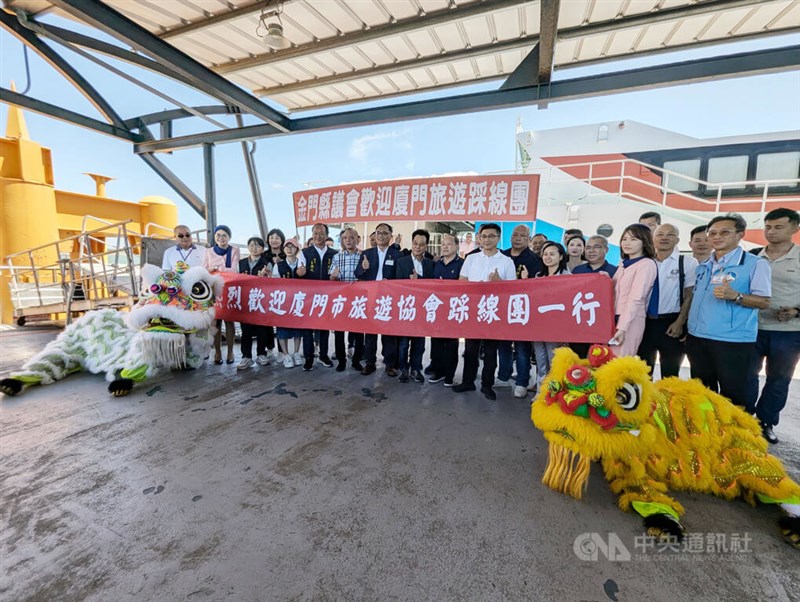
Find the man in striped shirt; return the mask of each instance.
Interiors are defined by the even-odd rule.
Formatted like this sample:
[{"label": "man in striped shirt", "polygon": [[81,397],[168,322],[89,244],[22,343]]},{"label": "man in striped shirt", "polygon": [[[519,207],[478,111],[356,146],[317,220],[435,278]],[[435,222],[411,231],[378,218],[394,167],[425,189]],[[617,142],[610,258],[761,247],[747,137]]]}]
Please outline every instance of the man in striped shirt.
[{"label": "man in striped shirt", "polygon": [[[342,250],[333,258],[329,274],[331,280],[346,282],[356,281],[355,270],[358,266],[362,256],[358,248],[358,233],[352,228],[345,228],[340,235]],[[336,331],[334,335],[335,343],[335,356],[338,362],[336,370],[340,372],[345,370],[347,361],[344,331]],[[364,335],[360,333],[351,333],[355,344],[352,359],[352,368],[360,372],[363,368],[361,362],[364,346]]]}]

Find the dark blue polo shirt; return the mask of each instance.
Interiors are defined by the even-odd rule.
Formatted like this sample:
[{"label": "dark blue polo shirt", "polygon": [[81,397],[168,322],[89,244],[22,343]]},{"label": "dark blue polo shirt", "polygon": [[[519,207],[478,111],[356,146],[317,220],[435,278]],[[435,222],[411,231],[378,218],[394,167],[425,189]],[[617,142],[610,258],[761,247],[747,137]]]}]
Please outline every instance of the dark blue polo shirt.
[{"label": "dark blue polo shirt", "polygon": [[598,273],[602,271],[607,273],[612,279],[617,270],[617,266],[614,266],[605,261],[603,265],[598,268],[597,270],[593,270],[588,263],[577,266],[572,270],[572,274],[587,274]]}]

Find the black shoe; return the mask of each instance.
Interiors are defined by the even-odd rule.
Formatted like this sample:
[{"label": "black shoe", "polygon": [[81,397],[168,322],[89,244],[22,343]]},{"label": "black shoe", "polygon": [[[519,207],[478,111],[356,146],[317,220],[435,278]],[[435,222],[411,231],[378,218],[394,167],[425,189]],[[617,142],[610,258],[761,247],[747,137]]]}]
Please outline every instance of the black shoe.
[{"label": "black shoe", "polygon": [[352,367],[354,370],[361,371],[363,370],[363,366],[360,361],[356,360],[352,360]]},{"label": "black shoe", "polygon": [[481,393],[483,393],[486,398],[490,400],[496,400],[497,398],[496,394],[492,387],[482,386],[481,389]]},{"label": "black shoe", "polygon": [[762,423],[761,427],[762,429],[762,434],[765,439],[771,444],[775,444],[779,441],[773,430],[773,427],[770,425]]},{"label": "black shoe", "polygon": [[444,386],[447,387],[452,387],[454,386],[453,379],[451,378],[445,378],[444,381]]},{"label": "black shoe", "polygon": [[431,374],[429,378],[428,377],[428,382],[434,384],[441,382],[446,379],[444,378],[446,377],[435,374]]},{"label": "black shoe", "polygon": [[371,374],[375,372],[376,368],[375,364],[373,364],[367,363],[361,371],[361,374],[366,376]]},{"label": "black shoe", "polygon": [[434,374],[434,370],[432,365],[428,365],[424,370],[424,374],[429,375],[430,375]]},{"label": "black shoe", "polygon": [[399,374],[399,381],[405,383],[409,381],[409,375],[407,370],[401,370]]},{"label": "black shoe", "polygon": [[395,377],[398,375],[398,371],[394,368],[390,367],[386,367],[388,368],[385,368],[385,374],[390,377]]},{"label": "black shoe", "polygon": [[331,367],[334,365],[333,364],[330,358],[326,355],[320,355],[319,358],[319,362],[326,367]]},{"label": "black shoe", "polygon": [[346,361],[340,360],[339,359],[336,369],[337,372],[341,372],[345,371],[346,367]]},{"label": "black shoe", "polygon": [[462,383],[459,384],[452,387],[452,391],[459,393],[472,391],[476,390],[475,386],[471,384]]},{"label": "black shoe", "polygon": [[314,359],[312,358],[306,358],[303,365],[303,371],[309,371],[313,370]]},{"label": "black shoe", "polygon": [[410,373],[410,378],[415,382],[419,383],[423,383],[425,379],[423,375],[420,371],[416,370],[412,370]]}]

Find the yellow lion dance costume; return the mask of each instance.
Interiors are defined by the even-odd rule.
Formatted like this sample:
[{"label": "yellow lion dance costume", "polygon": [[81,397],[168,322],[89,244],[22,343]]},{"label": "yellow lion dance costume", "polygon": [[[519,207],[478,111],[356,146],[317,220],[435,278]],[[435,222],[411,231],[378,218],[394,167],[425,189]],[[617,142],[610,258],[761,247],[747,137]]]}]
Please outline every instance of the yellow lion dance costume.
[{"label": "yellow lion dance costume", "polygon": [[580,499],[587,484],[591,462],[598,459],[622,510],[633,509],[642,516],[648,533],[660,537],[674,536],[680,538],[686,533],[680,519],[685,509],[668,494],[669,489],[710,493],[730,500],[740,496],[753,505],[757,501],[780,504],[789,515],[781,519],[780,526],[789,543],[800,549],[800,486],[788,477],[780,461],[768,453],[757,420],[696,380],[684,381],[674,377],[652,383],[646,363],[637,357],[615,357],[608,347],[594,345],[587,360],[580,359],[570,348],[559,348],[555,353],[552,368],[532,405],[531,419],[549,441],[549,461],[542,482],[555,490]]}]

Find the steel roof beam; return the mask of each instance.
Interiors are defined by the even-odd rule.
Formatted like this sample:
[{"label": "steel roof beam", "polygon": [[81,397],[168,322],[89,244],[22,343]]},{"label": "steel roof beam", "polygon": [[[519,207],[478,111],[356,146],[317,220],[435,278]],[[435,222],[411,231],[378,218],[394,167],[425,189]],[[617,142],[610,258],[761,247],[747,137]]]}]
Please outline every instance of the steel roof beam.
[{"label": "steel roof beam", "polygon": [[455,19],[466,19],[518,6],[525,3],[518,0],[486,0],[461,7],[447,8],[392,23],[388,23],[340,36],[322,39],[284,50],[266,53],[248,58],[221,64],[213,68],[215,72],[222,74],[233,73],[269,64],[275,62],[299,57],[378,39],[451,22]]},{"label": "steel roof beam", "polygon": [[[161,111],[148,114],[126,120],[125,125],[132,129],[138,129],[145,125],[149,125],[186,118],[196,117],[196,115],[184,109],[177,108]],[[228,105],[210,105],[202,106],[192,107],[194,111],[198,112],[204,115],[233,115],[240,114],[236,108]]]},{"label": "steel roof beam", "polygon": [[202,19],[178,26],[172,29],[168,29],[158,36],[162,39],[167,39],[176,37],[206,28],[218,25],[234,19],[259,12],[263,9],[268,9],[279,4],[281,0],[257,0],[248,4],[241,5],[226,12],[217,13]]},{"label": "steel roof beam", "polygon": [[[36,28],[42,30],[43,36],[57,43],[65,42],[132,64],[170,78],[193,88],[193,84],[184,77],[166,66],[143,55],[103,41],[59,27],[29,19],[30,23],[35,23]],[[52,33],[52,38],[47,36]]]},{"label": "steel roof beam", "polygon": [[[800,46],[790,46],[784,48],[737,54],[642,68],[595,76],[552,82],[548,85],[487,92],[309,117],[292,119],[292,133],[303,133],[390,122],[442,116],[568,100],[719,79],[785,71],[800,68]],[[263,125],[258,125],[137,144],[134,152],[165,152],[200,146],[205,143],[226,143],[278,135]]]},{"label": "steel roof beam", "polygon": [[[787,29],[761,33],[760,32],[738,36],[734,38],[690,43],[658,48],[639,52],[635,56],[616,55],[559,65],[555,65],[554,69],[561,73],[574,69],[598,64],[617,63],[621,61],[665,54],[682,50],[717,46],[756,39],[763,39],[780,35],[787,35]],[[367,96],[304,107],[292,108],[291,111],[295,114],[362,103],[379,101],[422,93],[427,93],[454,88],[503,80],[507,77],[502,74],[494,74],[468,80],[406,90],[381,94],[373,97]],[[505,89],[513,86],[508,86],[504,83],[500,89]]]},{"label": "steel roof beam", "polygon": [[[370,77],[441,64],[523,48],[531,48],[537,43],[541,43],[540,35],[532,34],[497,43],[473,47],[448,53],[396,62],[360,70],[326,76],[268,88],[261,88],[254,91],[257,96],[266,96],[314,88],[319,86],[354,81]],[[717,0],[694,5],[684,6],[636,16],[599,22],[560,30],[556,35],[559,40],[576,39],[622,29],[637,27],[659,21],[680,19],[712,12],[708,5],[716,6],[715,10],[735,8],[759,3],[763,0]]]},{"label": "steel roof beam", "polygon": [[554,53],[558,27],[558,17],[560,4],[560,0],[540,0],[540,37],[538,45],[538,74],[537,81],[540,83],[546,83],[550,81],[553,69]]},{"label": "steel roof beam", "polygon": [[267,96],[275,94],[281,94],[315,88],[320,86],[357,81],[365,78],[379,76],[451,62],[531,47],[538,41],[538,36],[531,35],[493,44],[489,44],[455,51],[444,54],[406,60],[349,72],[316,78],[278,86],[258,89],[253,92],[258,96]]},{"label": "steel roof beam", "polygon": [[104,134],[131,142],[138,143],[147,141],[146,137],[132,132],[124,127],[119,127],[63,108],[41,100],[26,96],[5,88],[0,88],[0,102],[15,106],[79,126]]},{"label": "steel roof beam", "polygon": [[132,46],[186,78],[197,90],[223,102],[235,105],[280,130],[287,131],[289,120],[287,116],[272,108],[226,79],[210,70],[186,54],[162,40],[99,0],[50,0],[59,8],[74,17]]},{"label": "steel roof beam", "polygon": [[108,122],[121,129],[125,128],[123,120],[113,108],[93,86],[66,60],[52,48],[46,44],[32,31],[21,23],[16,16],[0,10],[0,24],[21,41],[33,50],[55,70],[72,84],[94,107]]}]

